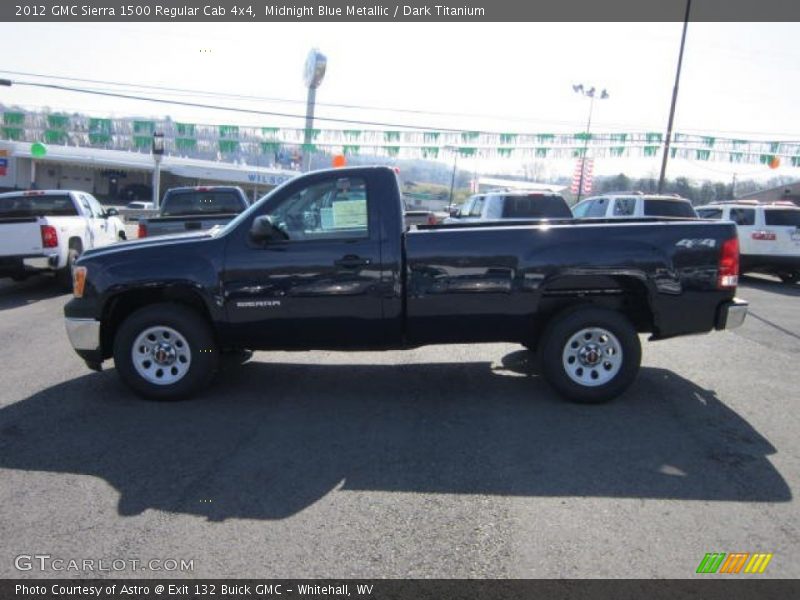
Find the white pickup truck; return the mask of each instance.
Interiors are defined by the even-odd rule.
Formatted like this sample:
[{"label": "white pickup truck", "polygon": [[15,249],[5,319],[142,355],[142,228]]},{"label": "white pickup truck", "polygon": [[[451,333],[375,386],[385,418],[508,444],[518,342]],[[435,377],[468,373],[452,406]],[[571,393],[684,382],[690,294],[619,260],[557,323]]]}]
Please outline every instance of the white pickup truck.
[{"label": "white pickup truck", "polygon": [[81,191],[52,190],[44,191],[33,190],[0,194],[0,277],[9,277],[19,281],[34,273],[53,272],[62,286],[71,290],[72,266],[84,250],[107,245],[125,239],[125,228],[115,209],[104,209],[92,195]]}]

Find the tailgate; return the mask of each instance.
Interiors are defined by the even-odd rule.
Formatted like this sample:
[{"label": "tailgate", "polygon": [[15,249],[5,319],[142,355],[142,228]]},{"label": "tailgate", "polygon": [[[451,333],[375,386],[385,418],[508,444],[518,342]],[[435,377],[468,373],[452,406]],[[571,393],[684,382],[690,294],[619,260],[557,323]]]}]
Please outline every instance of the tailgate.
[{"label": "tailgate", "polygon": [[40,225],[36,217],[6,218],[0,219],[0,256],[25,256],[41,254],[43,249]]},{"label": "tailgate", "polygon": [[145,224],[148,236],[184,233],[198,231],[204,231],[212,228],[217,225],[223,225],[227,223],[238,215],[233,214],[228,215],[185,217],[164,217],[152,219],[148,219]]}]

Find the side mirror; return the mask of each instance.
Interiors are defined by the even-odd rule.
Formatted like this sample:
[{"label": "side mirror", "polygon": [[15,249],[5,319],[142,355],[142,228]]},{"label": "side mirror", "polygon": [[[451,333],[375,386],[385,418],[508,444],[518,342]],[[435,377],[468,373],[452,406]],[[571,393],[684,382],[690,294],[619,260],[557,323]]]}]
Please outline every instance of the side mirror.
[{"label": "side mirror", "polygon": [[287,240],[288,236],[273,224],[269,216],[263,215],[255,218],[250,229],[250,239],[256,243],[263,243],[276,240]]},{"label": "side mirror", "polygon": [[106,216],[117,216],[119,215],[119,211],[115,208],[110,208],[105,211]]}]

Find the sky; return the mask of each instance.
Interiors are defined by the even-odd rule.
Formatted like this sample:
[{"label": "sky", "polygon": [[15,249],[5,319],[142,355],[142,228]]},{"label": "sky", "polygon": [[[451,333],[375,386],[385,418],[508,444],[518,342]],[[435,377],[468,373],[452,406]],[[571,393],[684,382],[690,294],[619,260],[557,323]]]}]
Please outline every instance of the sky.
[{"label": "sky", "polygon": [[[328,71],[317,93],[317,115],[465,130],[534,132],[575,132],[585,130],[589,100],[573,92],[573,83],[609,90],[609,99],[595,102],[592,131],[665,131],[683,23],[235,23],[229,24],[125,23],[1,23],[0,32],[0,72],[10,71],[284,99],[294,102],[232,100],[186,93],[172,98],[304,115],[306,90],[301,79],[305,57],[316,46],[328,57]],[[674,130],[751,139],[800,139],[797,100],[800,96],[800,23],[689,23]],[[270,118],[14,86],[0,89],[0,103],[115,116],[165,117],[199,123],[302,127],[302,119]],[[740,179],[783,175],[800,177],[799,168],[670,161],[668,177],[683,175],[696,179],[729,180],[735,170]],[[657,175],[661,158],[596,161],[596,174]],[[511,160],[459,165],[474,170],[512,172],[520,167]],[[573,161],[555,161],[547,165],[547,175],[572,173]],[[325,107],[325,102],[423,112]],[[2,75],[16,80],[43,81],[32,76]],[[107,90],[108,86],[77,83],[81,86]],[[344,127],[318,121],[316,127]]]}]

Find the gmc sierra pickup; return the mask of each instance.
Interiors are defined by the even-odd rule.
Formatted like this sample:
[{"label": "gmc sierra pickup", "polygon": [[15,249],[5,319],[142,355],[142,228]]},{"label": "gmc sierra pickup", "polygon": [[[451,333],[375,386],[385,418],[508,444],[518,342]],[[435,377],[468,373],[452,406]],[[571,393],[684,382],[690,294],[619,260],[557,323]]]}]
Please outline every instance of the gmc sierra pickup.
[{"label": "gmc sierra pickup", "polygon": [[520,343],[539,354],[541,373],[560,394],[580,402],[601,402],[617,396],[631,384],[639,369],[641,351],[638,333],[651,333],[651,340],[737,327],[745,318],[748,303],[735,298],[739,254],[734,224],[693,219],[572,220],[440,225],[406,227],[396,173],[386,167],[360,167],[312,172],[281,185],[221,229],[141,241],[85,252],[74,269],[74,298],[65,305],[66,328],[73,347],[92,369],[100,370],[102,361],[113,357],[118,374],[137,394],[156,399],[172,399],[196,393],[210,383],[224,352],[269,349],[398,349],[430,344],[502,341]]}]

